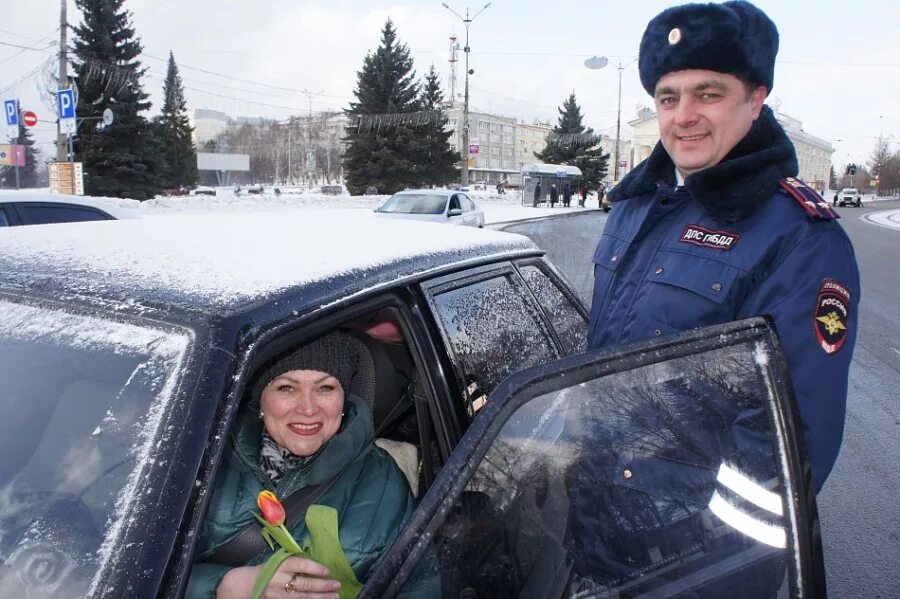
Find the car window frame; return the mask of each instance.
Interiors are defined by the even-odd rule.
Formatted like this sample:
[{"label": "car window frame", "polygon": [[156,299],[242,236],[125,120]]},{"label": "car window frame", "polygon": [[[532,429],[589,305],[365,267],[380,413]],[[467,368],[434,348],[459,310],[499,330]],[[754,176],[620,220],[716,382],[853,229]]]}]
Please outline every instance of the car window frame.
[{"label": "car window frame", "polygon": [[817,506],[811,480],[811,472],[802,434],[802,427],[786,361],[770,316],[747,319],[688,331],[662,338],[565,357],[557,361],[517,372],[503,381],[493,393],[493,399],[474,422],[445,466],[444,470],[419,503],[413,515],[368,581],[359,598],[395,597],[425,554],[426,546],[420,540],[431,536],[443,524],[448,508],[463,491],[510,416],[523,404],[543,394],[591,380],[661,362],[733,345],[749,339],[762,339],[774,352],[767,366],[765,380],[774,398],[772,409],[767,411],[774,431],[784,474],[785,496],[790,499],[785,517],[790,520],[795,550],[787,571],[787,583],[790,589],[802,588],[797,597],[825,597],[825,572]]},{"label": "car window frame", "polygon": [[[451,388],[451,395],[455,409],[459,405],[464,411],[468,410],[459,399],[466,395],[465,374],[462,365],[452,349],[451,341],[439,316],[439,308],[434,299],[436,295],[476,284],[490,279],[508,276],[522,289],[520,296],[534,311],[538,318],[539,325],[557,359],[565,354],[554,329],[545,313],[540,307],[526,281],[509,260],[502,262],[473,268],[460,272],[437,277],[418,283],[422,293],[429,316],[438,334],[443,348],[448,358],[452,371],[454,384]],[[476,414],[467,414],[466,424],[470,424]]]},{"label": "car window frame", "polygon": [[[20,201],[15,203],[15,208],[18,214],[20,226],[29,226],[47,224],[61,224],[77,222],[92,222],[114,220],[118,220],[107,212],[99,208],[84,204],[62,202]],[[81,211],[101,216],[101,218],[91,220],[71,221],[73,220],[50,221],[31,222],[28,217],[28,209],[33,207],[36,208],[45,208],[65,210]]]}]

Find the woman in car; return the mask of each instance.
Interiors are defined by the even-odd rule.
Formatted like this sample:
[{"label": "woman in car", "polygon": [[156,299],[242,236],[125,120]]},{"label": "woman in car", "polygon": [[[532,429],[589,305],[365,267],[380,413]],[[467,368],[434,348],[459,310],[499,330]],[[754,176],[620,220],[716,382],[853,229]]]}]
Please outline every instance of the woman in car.
[{"label": "woman in car", "polygon": [[[284,502],[296,491],[318,484],[315,503],[331,506],[338,511],[340,543],[357,578],[363,582],[383,553],[388,549],[415,508],[408,482],[388,453],[373,445],[373,423],[370,408],[350,391],[374,384],[360,367],[362,360],[371,358],[363,342],[345,333],[332,332],[281,356],[264,366],[252,387],[250,400],[239,414],[216,484],[199,542],[198,559],[191,571],[187,598],[248,598],[263,562],[272,554],[268,549],[248,556],[242,565],[235,565],[234,546],[228,544],[248,526],[257,537],[262,529],[253,517],[258,493],[269,488]],[[263,597],[281,597],[293,592],[337,598],[339,583],[329,577],[324,566],[303,558],[291,557],[276,571]],[[308,534],[302,517],[290,531],[302,547]]]}]

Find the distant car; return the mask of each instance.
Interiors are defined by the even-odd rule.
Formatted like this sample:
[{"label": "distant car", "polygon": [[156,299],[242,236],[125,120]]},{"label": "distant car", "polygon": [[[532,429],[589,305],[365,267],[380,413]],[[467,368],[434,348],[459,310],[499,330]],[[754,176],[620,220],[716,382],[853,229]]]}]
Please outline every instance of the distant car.
[{"label": "distant car", "polygon": [[343,187],[340,185],[323,185],[320,190],[322,194],[329,195],[343,195]]},{"label": "distant car", "polygon": [[72,196],[38,192],[23,191],[0,193],[0,227],[74,222],[112,220],[138,217],[136,210],[139,201],[85,196]]},{"label": "distant car", "polygon": [[398,218],[472,226],[480,228],[484,226],[484,214],[482,209],[477,206],[466,193],[454,190],[406,190],[397,193],[392,196],[381,206],[375,210],[376,216],[391,218]]},{"label": "distant car", "polygon": [[862,202],[861,195],[857,189],[853,188],[846,188],[841,190],[838,199],[838,206],[849,206],[862,207]]}]

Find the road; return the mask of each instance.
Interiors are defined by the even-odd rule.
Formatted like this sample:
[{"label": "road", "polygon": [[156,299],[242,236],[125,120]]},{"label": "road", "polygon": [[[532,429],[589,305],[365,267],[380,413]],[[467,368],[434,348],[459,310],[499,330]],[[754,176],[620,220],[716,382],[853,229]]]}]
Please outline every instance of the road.
[{"label": "road", "polygon": [[[842,224],[853,242],[861,272],[862,286],[858,339],[851,367],[846,424],[842,449],[835,467],[818,498],[825,556],[829,596],[841,598],[894,599],[900,596],[900,430],[900,302],[900,270],[896,267],[900,254],[900,231],[879,226],[859,219],[864,214],[879,210],[900,208],[899,201],[869,204],[864,208],[838,208]],[[507,225],[504,230],[528,235],[543,249],[584,298],[588,307],[593,279],[591,261],[593,250],[606,222],[606,215],[598,211]]]}]

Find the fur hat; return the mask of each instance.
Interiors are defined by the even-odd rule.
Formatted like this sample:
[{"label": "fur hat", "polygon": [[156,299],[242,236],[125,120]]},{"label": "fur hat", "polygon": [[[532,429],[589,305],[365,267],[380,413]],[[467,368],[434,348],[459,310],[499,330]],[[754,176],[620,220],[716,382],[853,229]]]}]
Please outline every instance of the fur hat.
[{"label": "fur hat", "polygon": [[266,365],[259,373],[253,386],[253,397],[258,401],[267,384],[282,374],[294,370],[312,370],[324,372],[333,376],[339,381],[345,394],[351,393],[353,381],[360,367],[361,353],[368,351],[361,341],[347,334],[335,331],[318,338],[297,349],[281,355]]},{"label": "fur hat", "polygon": [[774,76],[774,64],[779,44],[778,30],[770,18],[751,3],[741,0],[735,0],[717,4],[687,4],[667,9],[650,21],[641,41],[639,53],[639,70],[641,82],[646,91],[652,96],[659,80],[668,73],[690,69],[709,70],[733,75],[755,86],[764,85],[771,93]]}]

